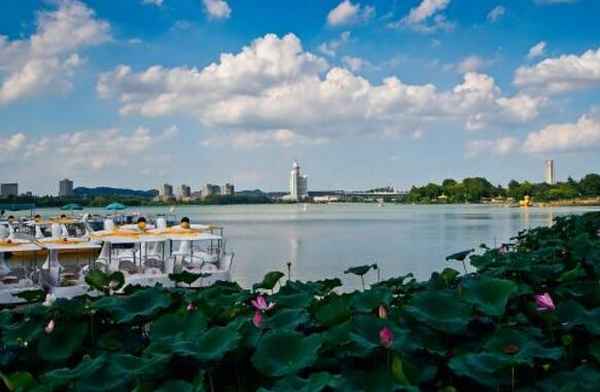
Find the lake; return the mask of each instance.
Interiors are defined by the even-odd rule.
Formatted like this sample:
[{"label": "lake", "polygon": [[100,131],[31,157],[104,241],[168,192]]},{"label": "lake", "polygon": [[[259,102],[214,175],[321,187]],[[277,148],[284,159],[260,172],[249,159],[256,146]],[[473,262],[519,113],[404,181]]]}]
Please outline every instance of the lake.
[{"label": "lake", "polygon": [[[427,279],[432,272],[450,266],[462,271],[462,265],[444,261],[447,255],[470,248],[476,248],[482,243],[493,246],[506,242],[520,230],[541,225],[550,225],[555,217],[571,214],[579,214],[600,208],[534,208],[524,209],[477,205],[420,206],[386,204],[383,208],[373,204],[348,204],[308,205],[307,210],[301,205],[255,205],[178,207],[175,212],[178,217],[187,216],[194,222],[218,224],[224,226],[228,250],[235,252],[232,278],[247,287],[260,280],[265,273],[272,270],[287,271],[287,261],[292,261],[292,275],[294,279],[314,280],[332,277],[341,277],[347,289],[360,286],[358,278],[344,275],[342,271],[352,266],[376,262],[381,268],[382,278],[396,276],[410,272],[420,279]],[[147,207],[134,209],[146,214],[167,213],[167,208]],[[55,209],[41,209],[36,211],[47,217],[61,212]],[[105,213],[101,210],[89,209],[90,212]]]}]

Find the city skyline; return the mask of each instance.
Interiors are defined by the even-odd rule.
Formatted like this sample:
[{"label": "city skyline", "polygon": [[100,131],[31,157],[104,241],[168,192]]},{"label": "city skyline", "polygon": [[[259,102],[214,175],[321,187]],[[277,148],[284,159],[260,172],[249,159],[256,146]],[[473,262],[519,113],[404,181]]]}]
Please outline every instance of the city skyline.
[{"label": "city skyline", "polygon": [[391,2],[380,0],[329,0],[312,4],[267,1],[258,5],[236,0],[215,0],[220,7],[207,7],[208,0],[121,1],[117,2],[64,0],[47,2],[25,1],[0,3],[0,183],[18,182],[21,190],[54,195],[59,178],[74,178],[80,186],[102,185],[143,189],[167,182],[175,184],[220,183],[226,178],[241,189],[285,190],[290,156],[302,161],[306,172],[312,173],[311,188],[359,190],[390,183],[401,189],[449,178],[486,177],[498,185],[512,180],[544,181],[539,169],[547,159],[560,163],[561,179],[577,178],[600,169],[600,76],[600,27],[594,17],[600,12],[600,3],[593,1],[524,0],[518,4],[497,0],[485,0],[475,3],[456,0]]}]

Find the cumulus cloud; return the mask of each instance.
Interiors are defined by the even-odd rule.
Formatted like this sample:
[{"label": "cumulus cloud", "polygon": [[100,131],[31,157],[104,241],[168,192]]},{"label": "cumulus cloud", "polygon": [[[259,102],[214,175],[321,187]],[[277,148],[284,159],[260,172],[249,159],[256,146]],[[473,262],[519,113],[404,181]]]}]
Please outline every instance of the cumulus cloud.
[{"label": "cumulus cloud", "polygon": [[344,0],[328,13],[327,20],[327,24],[333,27],[348,25],[364,22],[368,20],[375,15],[375,8],[371,6],[363,6],[359,3],[354,4],[349,0]]},{"label": "cumulus cloud", "polygon": [[439,13],[446,9],[450,3],[450,0],[422,0],[420,4],[416,7],[411,9],[408,15],[398,21],[388,24],[388,27],[395,28],[409,28],[415,31],[423,33],[432,33],[439,30],[445,31],[449,31],[453,30],[455,26],[453,22],[448,21],[444,15]]},{"label": "cumulus cloud", "polygon": [[498,139],[488,140],[476,140],[468,141],[466,145],[466,153],[467,157],[475,157],[475,156],[491,154],[502,156],[512,153],[518,150],[519,144],[518,139],[511,137],[503,137]]},{"label": "cumulus cloud", "polygon": [[155,174],[159,168],[155,159],[156,155],[177,132],[177,128],[171,127],[159,132],[154,132],[146,128],[140,127],[130,132],[114,129],[89,130],[60,133],[55,135],[39,136],[27,136],[23,133],[16,133],[0,140],[0,159],[10,160],[11,168],[5,164],[0,167],[0,176],[12,173],[18,177],[26,178],[36,173],[43,172],[45,178],[69,176],[95,176],[99,174],[114,175],[115,168],[122,170],[132,170],[137,173],[142,169],[151,168]]},{"label": "cumulus cloud", "polygon": [[154,117],[178,114],[194,116],[205,128],[215,130],[225,129],[232,134],[242,132],[273,132],[284,129],[309,138],[371,133],[396,133],[406,127],[407,132],[419,127],[425,129],[440,121],[462,121],[468,129],[480,129],[492,124],[518,123],[535,118],[543,101],[527,95],[504,96],[492,77],[481,73],[469,72],[463,76],[463,81],[450,90],[442,91],[432,84],[414,85],[405,83],[396,77],[388,77],[380,83],[372,83],[349,69],[333,67],[322,58],[303,50],[300,40],[293,33],[282,37],[269,34],[256,40],[236,54],[222,54],[219,61],[202,68],[153,66],[136,72],[130,66],[122,65],[100,76],[97,89],[101,97],[119,101],[122,115],[133,114]]},{"label": "cumulus cloud", "polygon": [[587,114],[582,116],[574,123],[552,124],[536,132],[530,133],[527,137],[524,146],[525,151],[534,153],[578,151],[600,147],[600,117],[593,115]]},{"label": "cumulus cloud", "polygon": [[479,71],[485,68],[494,62],[492,60],[488,60],[476,55],[472,55],[465,58],[459,63],[456,66],[456,70],[460,73],[474,72]]},{"label": "cumulus cloud", "polygon": [[351,36],[351,31],[345,31],[340,34],[339,38],[334,39],[323,43],[319,45],[318,49],[321,53],[330,57],[335,57],[337,50],[349,41]]},{"label": "cumulus cloud", "polygon": [[489,12],[487,16],[488,21],[494,23],[504,16],[506,12],[506,10],[504,6],[498,5]]},{"label": "cumulus cloud", "polygon": [[342,63],[353,72],[357,72],[367,67],[373,67],[373,66],[368,60],[358,57],[348,56],[344,56],[342,59]]},{"label": "cumulus cloud", "polygon": [[514,82],[518,87],[541,91],[551,94],[561,93],[576,90],[597,87],[600,83],[600,49],[595,50],[589,50],[581,55],[564,55],[557,58],[548,58],[532,66],[523,66],[516,69]]},{"label": "cumulus cloud", "polygon": [[307,137],[288,129],[280,129],[266,132],[258,132],[254,131],[248,132],[238,132],[228,135],[214,135],[203,140],[202,144],[206,146],[232,146],[239,149],[251,149],[268,145],[278,145],[286,147],[299,144],[323,144],[329,141],[326,137]]},{"label": "cumulus cloud", "polygon": [[206,12],[211,19],[226,19],[230,17],[231,13],[231,9],[229,5],[226,1],[222,0],[203,0],[204,7]]},{"label": "cumulus cloud", "polygon": [[100,44],[110,39],[109,31],[110,27],[107,22],[96,19],[94,12],[83,4],[74,0],[65,0],[58,3],[58,10],[38,12],[35,32],[27,39],[19,39],[11,40],[5,36],[0,36],[0,105],[50,90],[64,90],[70,88],[70,79],[74,70],[83,63],[76,51],[87,47]]},{"label": "cumulus cloud", "polygon": [[533,59],[535,58],[544,56],[545,54],[546,45],[547,45],[545,41],[541,41],[535,45],[529,50],[527,58],[528,57],[529,59]]}]

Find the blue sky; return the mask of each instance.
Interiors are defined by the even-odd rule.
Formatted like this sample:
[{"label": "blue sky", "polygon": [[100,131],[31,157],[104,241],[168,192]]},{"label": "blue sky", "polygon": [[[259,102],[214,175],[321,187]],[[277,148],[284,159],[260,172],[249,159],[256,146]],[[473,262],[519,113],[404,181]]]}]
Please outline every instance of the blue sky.
[{"label": "blue sky", "polygon": [[190,184],[195,190],[205,183],[234,182],[239,189],[285,190],[292,161],[298,159],[309,178],[310,189],[360,189],[388,184],[403,188],[432,181],[479,175],[503,185],[511,179],[542,180],[544,159],[555,159],[560,180],[600,171],[600,24],[600,2],[589,0],[481,0],[313,1],[309,2],[220,0],[48,0],[9,0],[0,4],[0,182],[19,180],[22,192],[57,193],[57,180],[66,176],[85,186],[104,185],[153,188],[164,182]]}]

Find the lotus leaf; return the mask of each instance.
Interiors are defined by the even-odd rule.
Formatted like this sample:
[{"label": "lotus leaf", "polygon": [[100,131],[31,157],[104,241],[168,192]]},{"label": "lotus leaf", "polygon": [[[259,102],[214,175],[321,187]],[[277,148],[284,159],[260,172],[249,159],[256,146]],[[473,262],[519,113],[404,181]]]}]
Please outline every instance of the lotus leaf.
[{"label": "lotus leaf", "polygon": [[125,323],[133,321],[137,317],[148,317],[157,313],[157,312],[170,306],[171,300],[168,294],[157,288],[152,288],[139,291],[127,297],[111,296],[104,297],[95,302],[96,309],[102,310],[111,313],[114,320],[119,323]]},{"label": "lotus leaf", "polygon": [[307,378],[305,379],[295,376],[285,378],[279,381],[270,389],[259,389],[259,391],[266,392],[319,392],[327,388],[331,390],[337,390],[342,383],[341,376],[335,376],[329,373],[322,372],[312,374]]},{"label": "lotus leaf", "polygon": [[361,266],[357,266],[349,268],[343,272],[346,274],[353,274],[359,276],[363,276],[372,269],[374,265],[363,265]]},{"label": "lotus leaf", "polygon": [[557,308],[557,312],[559,319],[562,323],[567,323],[566,328],[572,328],[573,326],[582,325],[591,333],[595,335],[600,335],[600,307],[590,311],[585,309],[582,305],[574,301],[571,300],[566,302],[559,304]]},{"label": "lotus leaf", "polygon": [[285,309],[279,311],[265,321],[265,325],[270,328],[275,329],[296,329],[300,325],[307,323],[309,320],[309,315],[307,311],[302,309]]},{"label": "lotus leaf", "polygon": [[94,270],[85,275],[85,279],[86,283],[92,288],[102,292],[107,292],[110,290],[116,291],[122,288],[125,283],[125,278],[122,272],[116,271],[109,274],[103,272],[99,270]]},{"label": "lotus leaf", "polygon": [[463,332],[470,320],[472,312],[469,306],[461,301],[461,298],[449,292],[438,291],[436,292],[424,292],[415,295],[410,303],[410,306],[406,308],[406,312],[419,321],[427,324],[433,328],[453,334],[458,334]]},{"label": "lotus leaf", "polygon": [[495,389],[500,385],[507,385],[511,383],[511,368],[514,364],[512,360],[508,355],[495,353],[481,353],[477,354],[467,354],[455,357],[450,360],[449,365],[450,369],[456,374],[470,379],[479,384]]},{"label": "lotus leaf", "polygon": [[597,368],[589,365],[582,365],[572,371],[563,371],[549,378],[541,383],[541,390],[547,392],[596,392],[600,383],[600,373]]},{"label": "lotus leaf", "polygon": [[46,293],[42,290],[26,290],[13,295],[19,298],[23,299],[28,302],[26,303],[31,303],[40,302],[44,300],[46,296]]},{"label": "lotus leaf", "polygon": [[475,306],[486,314],[493,316],[500,316],[504,313],[506,305],[511,295],[517,290],[517,286],[512,282],[508,280],[485,277],[473,278],[466,280],[463,284],[463,297],[465,301]]},{"label": "lotus leaf", "polygon": [[262,373],[268,376],[275,377],[279,377],[293,374],[313,364],[317,358],[317,353],[321,345],[321,337],[318,335],[313,335],[306,337],[296,332],[288,330],[283,330],[279,331],[272,331],[266,334],[259,342],[257,346],[256,351],[252,357],[252,362],[257,369]]},{"label": "lotus leaf", "polygon": [[195,392],[193,385],[187,382],[180,380],[171,380],[164,383],[158,388],[157,387],[156,392]]},{"label": "lotus leaf", "polygon": [[176,338],[181,337],[182,339],[189,340],[202,334],[208,325],[208,320],[204,313],[198,310],[189,311],[185,310],[181,310],[175,313],[169,313],[161,316],[152,322],[150,330],[150,337],[154,340],[165,338]]},{"label": "lotus leaf", "polygon": [[370,290],[361,292],[357,292],[353,295],[352,300],[352,308],[361,311],[369,312],[375,309],[381,305],[389,305],[392,300],[393,296],[392,292],[389,288],[381,287],[377,287]]},{"label": "lotus leaf", "polygon": [[503,328],[496,332],[486,343],[484,347],[488,352],[504,353],[509,355],[515,363],[524,364],[531,366],[536,358],[554,360],[558,360],[561,356],[562,352],[562,348],[546,348],[535,339],[542,335],[539,330],[531,329],[527,331],[519,331],[512,328]]},{"label": "lotus leaf", "polygon": [[350,318],[351,314],[350,306],[352,301],[352,296],[348,294],[336,295],[338,294],[331,294],[316,305],[316,309],[314,313],[314,316],[318,322],[325,326],[329,327],[340,323]]},{"label": "lotus leaf", "polygon": [[271,271],[266,274],[263,279],[262,282],[253,286],[254,289],[259,289],[272,290],[279,281],[285,274],[279,271]]},{"label": "lotus leaf", "polygon": [[450,260],[463,261],[467,258],[467,256],[473,252],[474,252],[475,249],[470,249],[468,250],[467,250],[455,253],[450,255],[446,257],[446,260]]},{"label": "lotus leaf", "polygon": [[80,349],[88,331],[88,325],[84,322],[69,322],[66,320],[60,320],[56,322],[53,332],[48,334],[46,333],[41,336],[38,347],[38,355],[43,359],[50,362],[57,361],[62,361],[69,358]]}]

